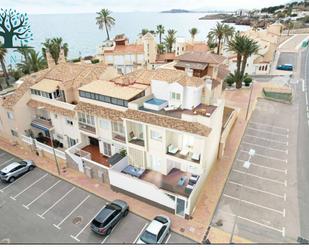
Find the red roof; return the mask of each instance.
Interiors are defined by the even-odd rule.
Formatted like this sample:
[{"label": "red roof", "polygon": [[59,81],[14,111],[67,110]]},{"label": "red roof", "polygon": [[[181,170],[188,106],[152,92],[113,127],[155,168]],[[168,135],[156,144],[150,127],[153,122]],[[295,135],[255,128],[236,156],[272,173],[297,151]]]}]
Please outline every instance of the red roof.
[{"label": "red roof", "polygon": [[142,45],[133,44],[129,44],[127,45],[116,45],[114,49],[115,50],[108,50],[104,52],[106,53],[144,53],[144,46]]}]

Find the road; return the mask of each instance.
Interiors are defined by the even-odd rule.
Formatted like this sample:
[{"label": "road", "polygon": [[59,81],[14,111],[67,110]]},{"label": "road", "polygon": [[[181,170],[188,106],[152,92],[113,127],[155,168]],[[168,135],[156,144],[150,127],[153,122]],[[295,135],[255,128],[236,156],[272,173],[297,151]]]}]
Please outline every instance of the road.
[{"label": "road", "polygon": [[298,121],[298,147],[297,154],[298,192],[298,198],[300,213],[301,236],[309,241],[309,216],[308,214],[309,206],[309,155],[308,151],[309,145],[309,107],[308,103],[309,91],[309,47],[301,53],[301,57],[300,82],[297,93],[297,101],[299,105],[299,111],[300,113]]},{"label": "road", "polygon": [[[97,235],[91,231],[89,225],[91,221],[107,202],[107,201],[72,184],[50,174],[36,167],[34,170],[26,174],[10,184],[0,182],[0,243],[62,243],[113,244],[130,244],[134,243],[150,221],[130,212],[115,228],[111,234],[106,237]],[[173,232],[166,238],[165,243],[170,244],[192,244],[196,242]],[[1,150],[0,151],[0,169],[12,162],[21,160]]]}]

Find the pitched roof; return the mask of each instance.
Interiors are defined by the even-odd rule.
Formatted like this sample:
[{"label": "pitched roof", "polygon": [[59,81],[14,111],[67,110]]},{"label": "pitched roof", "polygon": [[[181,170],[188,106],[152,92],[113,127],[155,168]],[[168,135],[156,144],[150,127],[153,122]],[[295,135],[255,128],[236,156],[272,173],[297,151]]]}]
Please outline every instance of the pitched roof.
[{"label": "pitched roof", "polygon": [[205,69],[208,65],[208,63],[204,63],[190,62],[182,61],[178,61],[175,65],[174,67],[178,67],[183,68],[189,67],[190,69],[201,70],[205,70]]},{"label": "pitched roof", "polygon": [[24,95],[28,90],[28,89],[39,81],[43,79],[47,72],[49,72],[49,69],[46,69],[23,77],[19,80],[23,81],[17,88],[13,93],[5,97],[4,98],[2,106],[5,108],[10,109],[12,109],[17,103]]},{"label": "pitched roof", "polygon": [[121,117],[122,119],[125,115],[125,112],[101,106],[91,104],[84,102],[79,102],[76,106],[74,110],[77,111],[89,114],[112,120],[113,121],[121,121]]},{"label": "pitched roof", "polygon": [[175,58],[181,61],[197,62],[201,63],[216,64],[221,64],[226,58],[226,57],[208,52],[202,52],[192,51],[194,52],[189,52],[181,55]]},{"label": "pitched roof", "polygon": [[222,80],[224,80],[225,79],[227,75],[229,75],[230,72],[227,65],[219,65],[218,69],[218,73],[217,77]]},{"label": "pitched roof", "polygon": [[195,51],[196,52],[207,52],[209,49],[207,44],[203,42],[198,42],[200,43],[187,43],[186,46],[186,51],[189,52]]},{"label": "pitched roof", "polygon": [[128,109],[125,114],[125,118],[132,120],[138,121],[162,127],[164,127],[190,133],[196,134],[198,135],[207,137],[210,133],[212,129],[208,127],[196,122],[190,122],[179,119],[163,116],[144,112],[130,109]]},{"label": "pitched roof", "polygon": [[106,50],[104,53],[108,54],[111,53],[121,54],[126,53],[144,53],[144,45],[138,44],[128,44],[126,45],[116,45],[114,49],[112,50]]},{"label": "pitched roof", "polygon": [[33,108],[37,108],[42,107],[46,109],[50,112],[56,113],[64,116],[73,117],[75,116],[75,112],[73,110],[69,110],[61,107],[48,104],[47,103],[35,100],[31,100],[26,104],[30,107]]}]

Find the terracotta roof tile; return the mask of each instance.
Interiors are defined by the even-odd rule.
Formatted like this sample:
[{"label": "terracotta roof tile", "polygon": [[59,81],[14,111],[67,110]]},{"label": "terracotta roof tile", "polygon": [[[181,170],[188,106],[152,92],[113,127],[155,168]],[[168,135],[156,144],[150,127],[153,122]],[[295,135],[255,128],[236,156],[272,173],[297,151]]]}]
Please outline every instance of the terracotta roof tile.
[{"label": "terracotta roof tile", "polygon": [[136,44],[129,44],[127,45],[116,45],[114,49],[112,50],[106,50],[105,53],[108,54],[113,53],[117,54],[130,53],[144,53],[144,45]]},{"label": "terracotta roof tile", "polygon": [[224,65],[219,65],[218,69],[218,73],[217,77],[222,80],[223,80],[227,77],[225,76],[228,76],[230,72],[228,68],[228,66]]},{"label": "terracotta roof tile", "polygon": [[35,100],[30,100],[27,104],[29,107],[34,108],[42,107],[46,109],[50,112],[56,113],[64,116],[73,117],[75,116],[75,112],[72,110],[70,110],[56,106],[39,101]]},{"label": "terracotta roof tile", "polygon": [[92,115],[98,116],[104,118],[109,119],[113,121],[121,121],[124,116],[125,116],[125,112],[109,108],[91,104],[84,102],[80,102],[76,105],[75,110],[76,111],[86,113]]},{"label": "terracotta roof tile", "polygon": [[195,52],[189,52],[184,54],[177,57],[175,58],[181,61],[185,61],[196,62],[214,64],[219,64],[223,63],[226,58],[226,57],[208,52],[199,52],[193,51]]},{"label": "terracotta roof tile", "polygon": [[186,44],[186,51],[189,52],[205,52],[209,51],[208,45],[206,43],[200,42],[198,43],[192,43],[194,44],[190,43]]},{"label": "terracotta roof tile", "polygon": [[140,111],[128,109],[126,112],[125,118],[132,120],[138,121],[162,127],[164,127],[190,133],[196,134],[198,135],[207,137],[210,133],[212,129],[208,127],[196,122],[190,122],[179,119],[172,118],[164,116],[153,114],[148,113]]}]

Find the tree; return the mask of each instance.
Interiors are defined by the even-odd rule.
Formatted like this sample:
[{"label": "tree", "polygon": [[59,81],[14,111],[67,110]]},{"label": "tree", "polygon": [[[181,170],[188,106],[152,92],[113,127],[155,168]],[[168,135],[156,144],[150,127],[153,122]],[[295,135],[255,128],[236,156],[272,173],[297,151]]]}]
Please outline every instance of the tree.
[{"label": "tree", "polygon": [[31,49],[27,47],[23,46],[20,46],[22,47],[16,49],[15,52],[16,52],[20,53],[25,61],[27,61],[28,57],[28,55]]},{"label": "tree", "polygon": [[176,41],[176,36],[175,36],[177,31],[173,29],[169,29],[167,32],[167,36],[164,39],[165,44],[167,48],[168,53],[169,52],[172,52],[173,46],[173,45]]},{"label": "tree", "polygon": [[163,54],[165,52],[165,48],[163,44],[158,44],[157,46],[157,50],[159,54]]},{"label": "tree", "polygon": [[9,9],[1,9],[0,16],[0,36],[2,36],[4,40],[4,47],[7,48],[13,48],[13,40],[19,40],[23,42],[23,43],[27,43],[31,40],[33,40],[32,36],[34,35],[30,32],[30,27],[27,14],[26,13],[24,14],[16,12],[16,10]]},{"label": "tree", "polygon": [[288,34],[287,34],[289,37],[291,29],[295,28],[294,27],[294,23],[290,20],[288,20],[286,24],[286,28],[288,29]]},{"label": "tree", "polygon": [[44,56],[46,56],[46,52],[48,51],[55,62],[55,64],[58,64],[58,62],[60,55],[60,53],[62,48],[64,52],[64,56],[67,57],[68,51],[68,44],[63,42],[63,39],[60,37],[56,37],[51,39],[46,39],[44,43],[41,44],[43,45],[42,52]]},{"label": "tree", "polygon": [[157,33],[153,30],[149,30],[145,28],[143,29],[142,30],[140,34],[142,36],[147,35],[145,34],[150,33],[154,35]]},{"label": "tree", "polygon": [[198,29],[196,28],[192,28],[189,30],[190,36],[191,34],[192,41],[194,41],[194,39],[197,33],[198,33]]},{"label": "tree", "polygon": [[111,12],[107,9],[103,9],[99,12],[97,12],[96,23],[98,26],[99,24],[99,29],[101,29],[105,28],[107,36],[107,40],[110,40],[109,31],[110,29],[111,31],[111,27],[115,25],[115,19],[111,16]]},{"label": "tree", "polygon": [[159,34],[159,43],[162,44],[162,36],[165,32],[165,30],[164,26],[160,24],[161,25],[157,25],[156,30],[157,28],[157,34]]},{"label": "tree", "polygon": [[25,74],[30,74],[34,72],[38,72],[40,70],[45,68],[46,66],[46,62],[43,56],[39,55],[34,49],[29,49],[29,50],[26,56],[27,59],[22,61],[22,62],[17,64],[17,68]]},{"label": "tree", "polygon": [[242,82],[244,78],[247,61],[250,56],[258,53],[259,47],[257,42],[250,38],[245,35],[236,34],[233,39],[229,41],[228,46],[228,50],[237,54],[237,63],[236,70],[233,75],[236,83],[236,88],[241,88],[242,86]]},{"label": "tree", "polygon": [[222,24],[218,22],[217,22],[216,26],[208,33],[208,39],[210,39],[214,41],[217,41],[217,55],[218,53],[219,55],[222,43],[223,42],[227,42],[233,35],[235,30],[234,29],[234,28],[226,24]]},{"label": "tree", "polygon": [[[1,42],[0,43],[0,62],[2,69],[5,79],[7,86],[9,86],[9,76],[6,68],[5,61],[5,57],[7,53],[7,49],[5,48]],[[0,89],[1,91],[2,89],[2,85]]]}]

